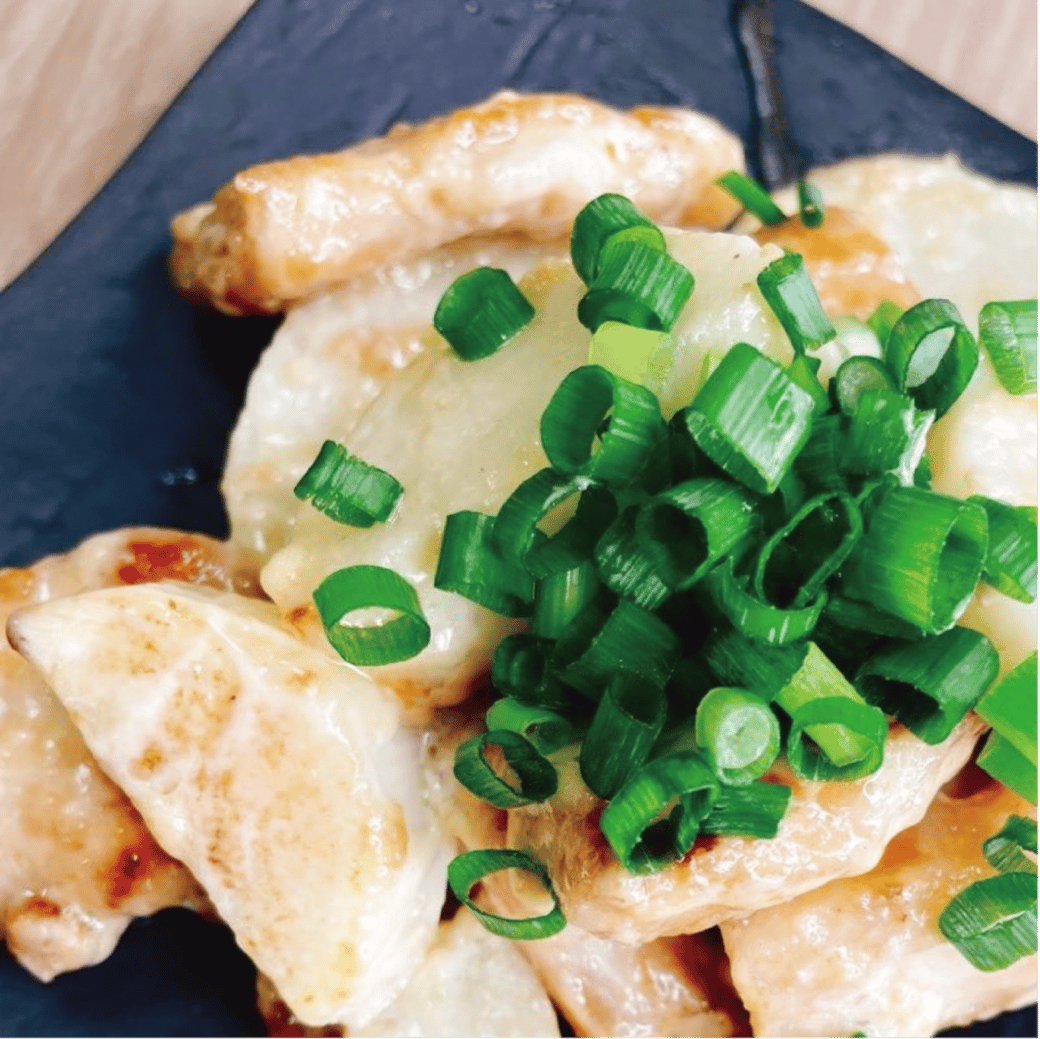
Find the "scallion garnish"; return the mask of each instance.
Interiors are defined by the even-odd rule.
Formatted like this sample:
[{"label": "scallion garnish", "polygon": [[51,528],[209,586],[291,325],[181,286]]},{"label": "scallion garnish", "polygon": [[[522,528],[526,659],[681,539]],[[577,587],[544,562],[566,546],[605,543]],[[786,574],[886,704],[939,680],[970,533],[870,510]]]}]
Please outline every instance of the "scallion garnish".
[{"label": "scallion garnish", "polygon": [[557,571],[539,580],[536,586],[532,630],[533,634],[546,639],[556,639],[570,622],[595,595],[600,584],[593,561],[586,561],[571,569]]},{"label": "scallion garnish", "polygon": [[[422,611],[416,591],[406,580],[392,570],[380,566],[358,565],[339,570],[326,577],[312,594],[329,642],[343,659],[355,665],[374,666],[398,662],[416,656],[430,641],[430,628]],[[350,614],[371,609],[390,611],[397,616],[368,625],[349,625],[342,623]]]},{"label": "scallion garnish", "polygon": [[1009,393],[1017,395],[1037,392],[1037,299],[987,303],[979,314],[979,341],[989,355],[1001,384]]},{"label": "scallion garnish", "polygon": [[864,392],[868,390],[896,390],[896,383],[887,365],[878,358],[866,356],[854,356],[844,361],[838,368],[834,378],[834,392],[840,410],[847,416],[855,415]]},{"label": "scallion garnish", "polygon": [[604,533],[595,550],[595,560],[600,578],[611,591],[645,609],[654,611],[672,594],[673,589],[663,580],[656,567],[653,559],[638,542],[636,530],[638,506],[628,506]]},{"label": "scallion garnish", "polygon": [[700,822],[700,832],[706,835],[747,837],[762,839],[771,839],[775,837],[791,798],[791,788],[782,784],[760,781],[756,781],[746,786],[740,787],[725,786],[721,788],[718,799],[708,814]]},{"label": "scallion garnish", "polygon": [[506,271],[497,268],[479,267],[457,278],[440,299],[433,318],[433,326],[462,360],[471,361],[490,356],[532,320],[535,314],[534,309]]},{"label": "scallion garnish", "polygon": [[1003,677],[1000,682],[983,697],[975,707],[976,712],[990,724],[998,734],[1009,742],[1033,767],[1033,788],[1030,798],[1035,803],[1036,796],[1037,734],[1037,652],[1035,651]]},{"label": "scallion garnish", "polygon": [[813,399],[819,412],[823,414],[829,409],[830,401],[827,392],[818,378],[818,373],[821,367],[821,361],[804,353],[797,353],[791,364],[787,367],[787,373],[793,382],[808,393]]},{"label": "scallion garnish", "polygon": [[[990,865],[1002,873],[1019,872],[1037,874],[1038,829],[1036,820],[1013,814],[1008,817],[1000,831],[987,839],[982,846],[983,853]],[[1025,850],[1031,852],[1035,858],[1030,858],[1024,854]]]},{"label": "scallion garnish", "polygon": [[403,487],[393,476],[378,467],[372,466],[352,455],[340,444],[327,439],[314,461],[293,489],[295,496],[301,500],[310,499],[312,506],[335,521],[352,526],[365,528],[388,518],[403,492]]},{"label": "scallion garnish", "polygon": [[486,714],[486,724],[489,731],[506,730],[521,734],[541,755],[548,755],[573,741],[576,735],[576,728],[566,717],[543,706],[536,706],[508,696],[494,702]]},{"label": "scallion garnish", "polygon": [[787,334],[797,354],[816,349],[836,336],[836,332],[825,312],[800,254],[790,252],[768,264],[757,276],[757,283],[760,291]]},{"label": "scallion garnish", "polygon": [[819,228],[823,224],[825,217],[825,207],[822,193],[818,187],[809,181],[803,179],[798,182],[799,211],[801,222],[806,228],[813,229]]},{"label": "scallion garnish", "polygon": [[781,223],[786,219],[786,215],[772,199],[765,188],[752,178],[734,169],[716,178],[715,182],[765,225],[775,225]]},{"label": "scallion garnish", "polygon": [[530,742],[516,731],[503,729],[483,733],[466,741],[457,748],[454,765],[454,774],[459,783],[476,796],[498,808],[514,808],[544,801],[557,791],[558,779],[555,769]]},{"label": "scallion garnish", "polygon": [[574,695],[549,671],[549,658],[553,649],[553,641],[522,632],[507,637],[499,643],[492,658],[491,679],[495,688],[503,694],[533,705],[560,707],[569,703]]},{"label": "scallion garnish", "polygon": [[1022,602],[1035,602],[1037,589],[1037,558],[1038,536],[1036,506],[1012,506],[997,500],[977,495],[967,499],[982,507],[987,514],[989,525],[989,546],[983,573],[984,580],[1005,595]]},{"label": "scallion garnish", "polygon": [[588,360],[590,364],[598,365],[631,382],[653,388],[660,386],[672,362],[674,349],[674,340],[669,333],[644,329],[613,321],[607,321],[599,326],[590,341]]},{"label": "scallion garnish", "polygon": [[[550,937],[564,929],[566,922],[549,875],[541,863],[525,852],[508,849],[491,849],[461,853],[448,865],[447,878],[455,897],[472,912],[486,929],[493,934],[511,940],[532,940]],[[476,905],[470,897],[471,890],[486,877],[508,869],[520,869],[535,876],[553,901],[553,907],[547,914],[537,917],[514,919],[487,912]]]},{"label": "scallion garnish", "polygon": [[742,786],[760,778],[774,764],[780,749],[780,728],[776,717],[766,701],[744,690],[720,687],[709,691],[697,707],[695,723],[695,740],[705,759],[714,769],[722,783],[732,786]]},{"label": "scallion garnish", "polygon": [[877,337],[883,349],[892,329],[903,313],[903,308],[890,300],[883,300],[875,309],[867,320],[867,324]]},{"label": "scallion garnish", "polygon": [[1037,805],[1038,774],[1037,765],[1022,753],[1005,737],[995,730],[990,733],[977,761],[978,765],[991,776],[1032,804]]},{"label": "scallion garnish", "polygon": [[927,436],[935,417],[934,411],[920,411],[909,397],[885,388],[868,388],[858,397],[856,410],[849,421],[844,443],[845,449],[844,467],[847,473],[875,477],[890,473],[904,486],[912,486],[927,446]]},{"label": "scallion garnish", "polygon": [[848,488],[844,470],[847,451],[847,437],[846,422],[840,414],[822,414],[813,421],[808,439],[795,460],[795,472],[806,485],[816,491],[844,491]]},{"label": "scallion garnish", "polygon": [[621,195],[608,193],[599,196],[585,205],[575,218],[570,239],[570,253],[574,267],[580,278],[588,285],[593,281],[600,268],[600,254],[606,242],[616,235],[622,236],[619,240],[637,241],[644,245],[662,252],[667,248],[664,237],[658,228],[636,208],[629,199]]}]

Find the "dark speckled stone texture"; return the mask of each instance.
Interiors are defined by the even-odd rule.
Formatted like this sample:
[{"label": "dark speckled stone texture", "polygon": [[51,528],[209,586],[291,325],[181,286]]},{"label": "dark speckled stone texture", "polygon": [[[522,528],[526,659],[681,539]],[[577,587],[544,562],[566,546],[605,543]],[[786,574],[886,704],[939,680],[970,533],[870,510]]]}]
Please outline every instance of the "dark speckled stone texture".
[{"label": "dark speckled stone texture", "polygon": [[[662,103],[684,104],[713,114],[747,139],[751,112],[724,0],[260,0],[115,177],[30,270],[0,296],[0,563],[16,564],[69,547],[91,532],[132,523],[170,524],[220,533],[226,528],[217,486],[225,445],[252,363],[274,324],[197,314],[173,292],[166,275],[167,221],[172,213],[204,197],[244,165],[301,151],[331,149],[380,133],[396,120],[417,120],[481,99],[500,87],[577,90],[619,105]],[[811,164],[886,149],[933,153],[953,150],[983,173],[1036,183],[1037,148],[856,35],[793,0],[778,0],[778,61],[796,143]],[[42,986],[0,952],[0,1032],[9,1035],[255,1035],[251,970],[224,930],[175,910],[132,926],[114,956],[102,966]],[[967,1034],[1037,1036],[1035,1008]]]}]

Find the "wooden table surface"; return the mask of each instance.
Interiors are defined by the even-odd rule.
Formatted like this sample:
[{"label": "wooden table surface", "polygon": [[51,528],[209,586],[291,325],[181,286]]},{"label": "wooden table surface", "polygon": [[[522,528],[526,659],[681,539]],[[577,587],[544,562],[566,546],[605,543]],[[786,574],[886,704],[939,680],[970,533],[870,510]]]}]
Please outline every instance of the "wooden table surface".
[{"label": "wooden table surface", "polygon": [[[52,239],[112,173],[213,48],[248,7],[252,0],[4,0],[0,8],[0,278],[2,288]],[[1037,115],[1036,54],[1037,0],[810,0],[815,6],[854,27],[1034,139]]]}]

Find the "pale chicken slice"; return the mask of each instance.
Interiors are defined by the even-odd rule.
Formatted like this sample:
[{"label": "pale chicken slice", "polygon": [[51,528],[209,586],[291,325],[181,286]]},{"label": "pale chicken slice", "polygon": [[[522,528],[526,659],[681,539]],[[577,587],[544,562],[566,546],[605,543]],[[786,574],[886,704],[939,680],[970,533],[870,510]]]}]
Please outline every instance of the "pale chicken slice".
[{"label": "pale chicken slice", "polygon": [[[102,772],[77,730],[38,672],[10,648],[5,638],[0,641],[0,936],[21,964],[42,980],[101,961],[108,956],[131,919],[174,904],[204,905],[200,889],[185,868],[161,850],[124,794]],[[255,576],[244,570],[230,548],[202,535],[150,528],[133,528],[95,536],[67,554],[46,557],[30,568],[0,570],[0,626],[17,608],[92,589],[172,578],[255,594]]]},{"label": "pale chicken slice", "polygon": [[269,604],[172,583],[91,592],[19,611],[9,622],[9,636],[22,654],[42,671],[105,770],[125,791],[162,847],[189,867],[244,950],[273,981],[295,1014],[310,1025],[336,1020],[358,1028],[390,1004],[420,961],[438,921],[450,848],[437,830],[419,788],[418,742],[413,732],[400,729],[397,700],[362,675],[310,649],[277,625],[277,612]]},{"label": "pale chicken slice", "polygon": [[570,94],[519,94],[504,90],[484,102],[417,125],[398,124],[387,135],[332,154],[303,156],[253,167],[237,174],[213,199],[179,215],[173,222],[173,272],[180,289],[229,313],[273,312],[369,269],[416,255],[474,233],[518,232],[541,242],[568,235],[573,218],[586,202],[605,191],[626,194],[650,217],[666,224],[722,227],[735,215],[737,205],[712,182],[729,168],[744,168],[741,141],[708,116],[677,108],[642,107],[626,112]]},{"label": "pale chicken slice", "polygon": [[871,1036],[930,1036],[940,1029],[962,1025],[1035,1002],[1037,995],[1037,959],[1035,955],[994,973],[979,972],[938,932],[937,918],[953,896],[976,880],[994,873],[981,852],[982,841],[998,831],[1010,813],[1035,815],[1035,809],[999,784],[993,784],[963,801],[940,793],[920,824],[894,838],[876,869],[855,879],[837,881],[783,905],[723,925],[722,930],[737,987],[750,1012],[755,1036],[836,1036],[861,1032]]},{"label": "pale chicken slice", "polygon": [[439,297],[456,277],[480,265],[504,268],[516,279],[548,256],[566,257],[566,243],[534,243],[515,236],[464,240],[409,261],[394,263],[366,274],[292,307],[250,377],[247,396],[229,445],[222,486],[231,525],[231,541],[264,562],[288,540],[300,504],[291,491],[333,431],[340,437],[348,434],[366,408],[399,371],[438,338],[428,334]]},{"label": "pale chicken slice", "polygon": [[[343,441],[353,453],[396,476],[405,491],[389,521],[364,530],[337,524],[306,504],[300,507],[291,542],[268,563],[262,574],[263,587],[303,636],[331,653],[312,600],[313,589],[331,572],[354,564],[376,564],[394,569],[414,585],[433,634],[429,646],[414,659],[372,670],[380,682],[393,687],[408,707],[421,709],[461,701],[487,668],[494,646],[518,625],[456,595],[432,588],[445,516],[459,510],[476,510],[493,515],[520,482],[548,464],[539,442],[539,417],[566,374],[587,362],[590,336],[577,320],[576,306],[585,289],[570,266],[562,263],[539,266],[521,282],[537,311],[532,322],[494,355],[475,363],[462,361],[444,346],[429,349],[388,384]],[[666,417],[689,402],[716,360],[738,340],[748,342],[786,364],[792,356],[790,344],[754,283],[759,270],[781,253],[775,246],[760,247],[746,237],[700,232],[669,232],[669,251],[696,276],[696,289],[673,330],[676,342],[660,396]],[[333,425],[326,435],[339,440],[342,432]]]}]

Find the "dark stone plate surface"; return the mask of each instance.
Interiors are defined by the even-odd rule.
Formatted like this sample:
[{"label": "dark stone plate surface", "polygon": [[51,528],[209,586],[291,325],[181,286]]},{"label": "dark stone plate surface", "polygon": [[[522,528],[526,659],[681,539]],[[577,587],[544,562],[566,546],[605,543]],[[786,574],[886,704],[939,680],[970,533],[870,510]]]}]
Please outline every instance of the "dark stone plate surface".
[{"label": "dark stone plate surface", "polygon": [[[40,259],[0,297],[0,564],[20,564],[69,547],[91,532],[145,522],[225,533],[217,477],[250,368],[274,324],[197,314],[172,291],[165,269],[170,214],[204,198],[242,166],[302,151],[332,149],[380,133],[397,120],[419,120],[483,98],[500,87],[579,91],[622,106],[640,103],[680,104],[707,111],[748,139],[750,107],[724,0],[259,0],[123,167]],[[1036,183],[1037,147],[848,30],[794,0],[778,0],[778,61],[796,142],[811,164],[882,150],[959,154],[968,165],[997,177]],[[100,966],[40,985],[0,951],[0,1032],[9,1035],[253,1035],[262,1027],[253,1007],[251,969],[225,930],[177,910],[132,925],[114,956]],[[1035,1008],[963,1034],[1037,1036]]]}]

